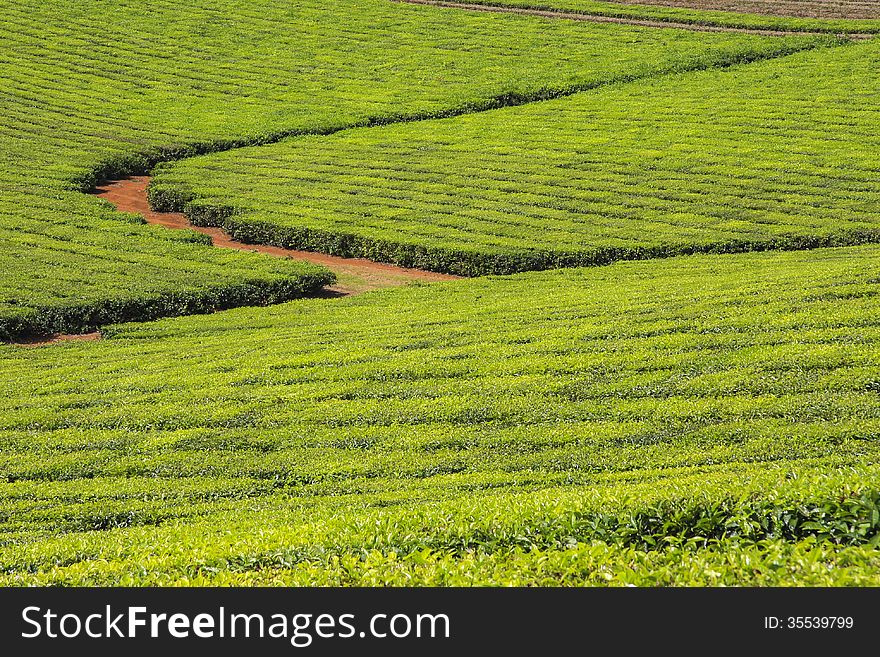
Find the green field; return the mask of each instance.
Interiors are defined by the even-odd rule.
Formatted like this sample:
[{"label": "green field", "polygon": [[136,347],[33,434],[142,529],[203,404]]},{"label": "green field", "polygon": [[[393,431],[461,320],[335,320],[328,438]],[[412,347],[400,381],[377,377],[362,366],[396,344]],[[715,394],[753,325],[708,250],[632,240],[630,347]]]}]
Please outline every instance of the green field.
[{"label": "green field", "polygon": [[880,138],[875,127],[880,124],[880,48],[876,42],[830,48],[746,66],[654,78],[586,92],[562,99],[441,120],[347,131],[328,137],[292,138],[271,146],[247,148],[185,160],[158,168],[150,192],[155,206],[187,210],[196,224],[221,224],[247,241],[261,241],[470,275],[523,271],[701,251],[735,251],[863,243],[880,238]]},{"label": "green field", "polygon": [[[404,288],[335,301],[305,300],[273,307],[118,327],[101,343],[3,351],[2,414],[4,529],[0,559],[4,582],[126,583],[359,581],[359,569],[378,559],[372,583],[399,583],[397,568],[413,568],[418,584],[470,576],[479,583],[543,583],[534,569],[544,553],[580,569],[607,558],[610,570],[590,574],[589,581],[626,568],[631,559],[659,562],[679,573],[679,551],[710,562],[729,550],[780,551],[785,583],[878,582],[874,549],[880,529],[880,485],[876,465],[880,419],[877,287],[880,280],[880,247],[780,253],[702,256]],[[834,560],[838,548],[858,556],[850,569],[803,573],[783,555],[803,549],[812,557]],[[734,561],[721,569],[720,581],[765,576],[739,571]],[[642,584],[673,577],[636,570],[626,576]],[[491,564],[512,549],[524,568]]]},{"label": "green field", "polygon": [[[262,262],[237,254],[224,254],[139,225],[111,211],[104,202],[80,194],[103,177],[145,172],[154,162],[206,151],[275,140],[286,134],[330,132],[347,126],[465,112],[566,93],[614,81],[746,61],[812,46],[809,38],[771,40],[739,35],[704,35],[487,15],[402,5],[383,0],[302,0],[295,3],[270,0],[247,4],[230,0],[203,0],[181,12],[177,2],[121,2],[110,13],[97,1],[51,2],[16,0],[0,21],[0,233],[0,337],[79,330],[139,316],[171,315],[192,309],[276,301],[279,277],[292,289],[307,287],[301,266]],[[236,290],[243,285],[254,290],[245,300]],[[181,287],[193,298],[181,305]]]},{"label": "green field", "polygon": [[[880,284],[877,45],[807,35],[779,37],[611,25],[400,4],[389,0],[133,2],[13,0],[0,25],[0,585],[727,585],[880,586]],[[315,293],[334,273],[302,262],[215,248],[200,234],[149,226],[87,193],[104,178],[151,172],[155,206],[186,209],[198,224],[221,223],[242,240],[299,246],[465,274],[464,280],[416,284],[340,298]],[[103,339],[23,348],[9,338],[97,327]]]},{"label": "green field", "polygon": [[[738,12],[661,6],[621,0],[616,2],[606,2],[599,0],[459,0],[463,4],[472,4],[557,11],[634,20],[644,20],[746,29],[837,33],[880,33],[880,19],[874,18],[844,19],[838,18],[812,18],[793,15],[769,15]],[[816,4],[813,0],[787,0],[788,7],[796,7],[798,3],[807,8]],[[865,7],[870,3],[849,3]],[[768,0],[767,4],[772,5],[774,0]]]}]

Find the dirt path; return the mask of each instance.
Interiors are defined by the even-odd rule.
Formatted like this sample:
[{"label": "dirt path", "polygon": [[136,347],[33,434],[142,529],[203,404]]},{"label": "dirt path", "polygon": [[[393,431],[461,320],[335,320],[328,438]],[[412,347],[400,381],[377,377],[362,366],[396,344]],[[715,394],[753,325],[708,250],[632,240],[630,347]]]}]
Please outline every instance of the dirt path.
[{"label": "dirt path", "polygon": [[46,346],[62,342],[75,341],[92,341],[101,339],[101,335],[99,331],[89,332],[91,333],[79,334],[58,334],[46,337],[42,336],[37,338],[25,339],[21,339],[11,343],[14,346],[30,348]]},{"label": "dirt path", "polygon": [[148,223],[172,229],[190,229],[209,236],[217,247],[256,252],[306,261],[322,265],[336,273],[339,279],[335,285],[325,288],[334,296],[346,296],[382,288],[403,285],[413,281],[441,281],[457,279],[457,276],[395,266],[362,259],[343,258],[320,253],[294,250],[273,246],[248,244],[236,241],[220,228],[193,227],[183,213],[155,212],[149,206],[147,199],[147,189],[150,180],[149,176],[136,176],[108,183],[96,189],[96,195],[109,201],[121,211],[138,213],[145,217]]},{"label": "dirt path", "polygon": [[[444,281],[460,278],[455,276],[379,263],[364,259],[343,258],[320,253],[292,250],[274,246],[247,244],[233,240],[223,229],[192,226],[183,213],[154,212],[149,206],[146,194],[150,176],[133,176],[121,180],[111,181],[97,188],[94,194],[109,201],[121,211],[141,214],[149,224],[159,225],[171,229],[190,229],[209,236],[216,247],[263,253],[274,256],[291,258],[323,265],[337,274],[337,283],[325,289],[327,296],[348,296],[382,288],[398,286],[414,281]],[[446,0],[391,0],[400,3],[496,13],[505,13],[589,22],[621,24],[657,28],[670,28],[706,32],[728,32],[774,36],[803,35],[823,36],[829,33],[752,29],[677,22],[634,19],[587,14],[557,10],[543,10],[497,5],[486,5]],[[100,331],[85,334],[58,334],[46,337],[20,340],[11,344],[23,347],[38,347],[69,341],[87,341],[101,339]],[[645,4],[701,8],[708,8],[712,2],[731,2],[741,7],[761,0],[646,0]],[[869,39],[876,35],[868,33],[850,33],[843,36],[855,39]],[[858,0],[844,0],[854,7],[861,7],[863,3]],[[815,5],[823,7],[829,4],[826,0],[815,0]],[[634,4],[626,0],[611,0],[623,4]],[[871,10],[876,10],[871,3],[863,4]]]},{"label": "dirt path", "polygon": [[[742,28],[691,23],[625,18],[551,10],[543,10],[497,5],[487,5],[441,0],[391,0],[401,3],[496,13],[505,13],[589,22],[621,24],[657,28],[670,28],[704,32],[726,32],[770,36],[791,36],[795,35],[816,36],[829,36],[830,33]],[[868,33],[849,33],[842,35],[852,39],[869,39],[876,35]]]},{"label": "dirt path", "polygon": [[[183,213],[155,212],[149,206],[147,199],[147,189],[150,180],[150,176],[137,176],[106,183],[95,190],[97,196],[109,201],[121,211],[141,214],[149,224],[157,225],[172,229],[189,229],[210,236],[215,247],[263,253],[274,256],[302,260],[322,265],[337,274],[337,283],[324,289],[328,297],[348,296],[383,288],[399,286],[416,281],[448,281],[461,277],[379,263],[364,259],[343,258],[320,253],[293,250],[272,246],[247,244],[233,240],[223,229],[192,226]],[[62,334],[15,341],[13,345],[23,347],[39,347],[69,341],[87,341],[100,339],[101,333],[97,331],[85,334]]]}]

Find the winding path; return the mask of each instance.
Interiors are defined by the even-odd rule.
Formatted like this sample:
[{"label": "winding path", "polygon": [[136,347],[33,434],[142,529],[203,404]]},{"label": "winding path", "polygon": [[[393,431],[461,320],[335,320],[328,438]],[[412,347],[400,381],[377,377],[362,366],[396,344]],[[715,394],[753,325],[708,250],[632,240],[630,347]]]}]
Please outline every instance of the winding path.
[{"label": "winding path", "polygon": [[[334,285],[326,287],[322,296],[333,297],[349,296],[383,288],[400,286],[415,281],[429,282],[455,280],[458,276],[385,264],[363,259],[345,258],[314,252],[300,251],[265,245],[248,244],[234,240],[222,229],[193,226],[184,214],[173,212],[156,212],[150,208],[147,198],[147,190],[150,180],[150,176],[134,176],[123,179],[108,182],[95,189],[94,194],[112,203],[119,211],[141,214],[149,224],[162,226],[169,229],[189,229],[209,236],[215,247],[263,253],[268,255],[306,261],[324,266],[336,274],[338,280]],[[83,334],[60,334],[16,341],[11,344],[22,347],[41,347],[61,342],[98,340],[101,336],[99,331]]]},{"label": "winding path", "polygon": [[[681,22],[629,18],[572,12],[561,10],[545,10],[511,6],[478,4],[445,0],[391,0],[398,3],[431,6],[481,12],[518,14],[528,16],[600,23],[608,23],[657,28],[669,28],[703,32],[725,32],[769,36],[833,36],[828,32],[818,32],[748,28]],[[870,33],[851,32],[838,35],[853,39],[870,39],[877,35]]]},{"label": "winding path", "polygon": [[458,276],[380,263],[365,259],[345,258],[314,252],[293,250],[275,246],[245,243],[234,240],[222,229],[193,226],[184,214],[173,212],[156,212],[150,208],[147,198],[147,190],[150,180],[150,176],[135,176],[109,182],[95,189],[96,195],[110,202],[120,211],[141,214],[148,223],[172,229],[190,229],[209,236],[216,247],[255,252],[306,261],[324,266],[337,274],[338,280],[335,285],[324,288],[334,296],[348,296],[382,288],[404,285],[413,281],[442,281],[458,279]]}]

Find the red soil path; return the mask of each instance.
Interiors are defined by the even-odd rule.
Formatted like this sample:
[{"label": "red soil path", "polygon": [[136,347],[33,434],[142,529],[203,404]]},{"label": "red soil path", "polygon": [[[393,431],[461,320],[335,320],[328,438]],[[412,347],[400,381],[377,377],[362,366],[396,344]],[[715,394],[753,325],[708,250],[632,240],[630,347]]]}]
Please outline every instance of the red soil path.
[{"label": "red soil path", "polygon": [[[119,211],[141,214],[149,224],[159,225],[171,229],[188,229],[210,236],[215,247],[263,253],[274,256],[302,260],[322,265],[336,273],[339,279],[337,283],[326,288],[327,296],[337,297],[358,294],[372,290],[403,285],[415,281],[445,281],[461,278],[456,276],[374,262],[366,259],[343,258],[320,253],[292,250],[274,246],[247,244],[233,240],[223,229],[192,226],[183,213],[156,212],[151,209],[147,200],[147,188],[151,179],[147,176],[136,176],[121,180],[109,182],[95,190],[96,195],[111,202]],[[101,335],[98,331],[85,334],[59,334],[47,337],[19,340],[14,345],[24,347],[39,347],[69,341],[87,341],[100,339]]]},{"label": "red soil path", "polygon": [[[322,265],[335,272],[340,280],[334,285],[326,288],[332,296],[347,296],[385,287],[398,286],[414,280],[427,281],[454,280],[456,276],[378,263],[369,260],[344,258],[313,252],[299,251],[272,246],[247,244],[233,240],[223,229],[192,226],[183,213],[162,213],[153,211],[149,206],[146,191],[150,180],[149,176],[135,176],[105,184],[96,190],[96,195],[111,202],[121,211],[141,214],[150,223],[172,229],[190,229],[210,236],[214,246],[256,252],[302,260]],[[744,12],[829,18],[872,18],[880,16],[880,10],[875,3],[863,0],[817,0],[802,3],[789,0],[638,0],[610,0],[622,4],[647,4],[705,9],[721,9]],[[443,0],[393,0],[402,3],[498,13],[509,13],[559,19],[712,32],[731,32],[762,35],[815,34],[808,32],[794,32],[701,25],[686,23],[620,18],[561,11],[475,4]],[[86,334],[62,334],[13,343],[25,347],[38,347],[66,341],[84,341],[100,339],[100,331]],[[874,35],[853,33],[846,36],[853,38],[870,38]]]},{"label": "red soil path", "polygon": [[[726,32],[770,36],[787,36],[794,35],[825,36],[829,33],[757,29],[697,24],[693,23],[624,18],[553,10],[543,10],[497,5],[474,4],[444,0],[392,0],[401,3],[497,13],[507,13],[548,18],[589,22],[621,24],[655,28],[670,28],[703,32]],[[854,39],[865,39],[872,38],[874,34],[849,33],[844,36]],[[622,2],[619,4],[638,4],[634,2]],[[694,6],[699,3],[695,1]]]},{"label": "red soil path", "polygon": [[48,337],[42,336],[38,338],[22,339],[12,343],[14,346],[23,347],[41,347],[62,342],[75,341],[91,341],[98,340],[102,337],[99,331],[82,334],[58,334]]},{"label": "red soil path", "polygon": [[[294,258],[322,265],[338,274],[339,282],[325,289],[333,296],[347,296],[385,287],[402,285],[412,281],[441,281],[459,278],[455,276],[379,263],[363,259],[342,258],[325,254],[287,249],[273,246],[247,244],[233,240],[223,229],[192,226],[184,214],[155,212],[149,206],[146,193],[150,176],[135,176],[110,182],[96,189],[96,195],[111,202],[121,211],[141,214],[150,223],[172,229],[189,229],[208,235],[216,247],[258,252],[280,257]],[[610,0],[622,4],[645,4],[706,9],[722,9],[755,13],[833,18],[872,18],[880,16],[880,10],[875,3],[861,0],[817,0],[801,3],[788,0],[638,0]],[[730,32],[765,35],[810,34],[815,33],[740,28],[601,16],[570,12],[475,4],[443,0],[393,0],[403,3],[499,13],[510,13],[559,19],[712,32]],[[100,331],[84,334],[62,334],[18,341],[12,344],[24,347],[37,347],[68,341],[87,341],[101,339]],[[852,38],[871,38],[873,34],[848,34]]]},{"label": "red soil path", "polygon": [[98,196],[109,201],[121,211],[141,214],[148,223],[172,229],[190,229],[209,236],[216,247],[263,253],[278,257],[286,257],[322,265],[339,275],[340,281],[326,289],[336,296],[351,295],[375,289],[402,285],[414,281],[438,281],[455,280],[457,276],[379,263],[364,259],[344,258],[320,253],[294,250],[273,246],[241,243],[233,239],[222,229],[193,226],[183,213],[157,212],[151,209],[147,200],[147,189],[150,180],[149,176],[136,176],[104,184],[95,191]]}]

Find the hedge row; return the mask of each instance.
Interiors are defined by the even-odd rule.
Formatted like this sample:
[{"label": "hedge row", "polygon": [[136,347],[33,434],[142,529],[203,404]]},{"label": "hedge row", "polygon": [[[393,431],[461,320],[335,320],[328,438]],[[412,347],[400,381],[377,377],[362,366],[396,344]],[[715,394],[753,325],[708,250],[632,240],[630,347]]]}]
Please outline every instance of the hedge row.
[{"label": "hedge row", "polygon": [[270,305],[314,294],[322,288],[335,282],[336,276],[331,271],[315,272],[287,279],[243,282],[217,286],[197,291],[178,291],[143,297],[112,299],[83,304],[64,305],[28,310],[19,315],[0,317],[0,340],[8,341],[61,333],[84,333],[109,324],[133,321],[147,321],[164,317],[209,313],[237,307]]}]

